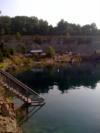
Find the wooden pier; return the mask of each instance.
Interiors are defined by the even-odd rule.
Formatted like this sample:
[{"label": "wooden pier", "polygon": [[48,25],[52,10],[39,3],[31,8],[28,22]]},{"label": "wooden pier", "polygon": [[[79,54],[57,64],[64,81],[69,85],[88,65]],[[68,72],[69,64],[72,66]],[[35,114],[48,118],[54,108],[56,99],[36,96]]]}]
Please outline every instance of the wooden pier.
[{"label": "wooden pier", "polygon": [[34,106],[41,106],[45,104],[44,99],[45,98],[42,98],[39,94],[34,91],[29,87],[23,83],[7,72],[0,70],[0,84],[1,84],[14,94],[16,97],[23,101],[27,104]]}]

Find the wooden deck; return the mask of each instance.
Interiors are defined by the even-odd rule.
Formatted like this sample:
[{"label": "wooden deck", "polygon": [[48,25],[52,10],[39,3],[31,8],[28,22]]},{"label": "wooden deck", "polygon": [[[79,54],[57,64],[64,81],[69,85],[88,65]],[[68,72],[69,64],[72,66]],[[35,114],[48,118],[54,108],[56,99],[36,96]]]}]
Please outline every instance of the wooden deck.
[{"label": "wooden deck", "polygon": [[44,98],[40,96],[40,95],[24,84],[17,79],[15,77],[8,73],[4,71],[0,70],[0,83],[6,88],[10,91],[18,98],[28,104],[34,106],[41,106],[45,104],[44,99]]}]

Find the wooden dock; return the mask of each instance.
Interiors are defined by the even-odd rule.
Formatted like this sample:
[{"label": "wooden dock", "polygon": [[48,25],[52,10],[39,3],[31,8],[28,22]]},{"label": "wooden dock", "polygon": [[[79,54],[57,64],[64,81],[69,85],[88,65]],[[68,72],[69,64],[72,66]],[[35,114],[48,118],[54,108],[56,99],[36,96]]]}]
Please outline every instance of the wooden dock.
[{"label": "wooden dock", "polygon": [[34,91],[29,87],[23,83],[7,72],[0,70],[0,84],[1,84],[10,91],[18,98],[23,101],[27,104],[31,105],[32,106],[41,106],[45,104],[44,99],[44,98],[39,95],[39,94]]}]

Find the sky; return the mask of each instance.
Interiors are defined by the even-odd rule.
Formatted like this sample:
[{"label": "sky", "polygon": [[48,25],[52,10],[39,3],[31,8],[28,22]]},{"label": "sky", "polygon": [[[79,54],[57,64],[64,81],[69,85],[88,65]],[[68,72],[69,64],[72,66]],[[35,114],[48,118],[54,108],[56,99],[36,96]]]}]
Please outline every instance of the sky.
[{"label": "sky", "polygon": [[20,15],[29,16],[35,16],[39,18],[40,19],[47,20],[49,24],[51,24],[54,26],[62,19],[69,22],[70,23],[74,23],[82,25],[89,24],[94,23],[92,22],[96,23],[97,26],[100,30],[100,0],[0,0],[0,9],[2,12],[1,16],[2,15],[7,15],[12,17],[13,16],[22,16]]}]

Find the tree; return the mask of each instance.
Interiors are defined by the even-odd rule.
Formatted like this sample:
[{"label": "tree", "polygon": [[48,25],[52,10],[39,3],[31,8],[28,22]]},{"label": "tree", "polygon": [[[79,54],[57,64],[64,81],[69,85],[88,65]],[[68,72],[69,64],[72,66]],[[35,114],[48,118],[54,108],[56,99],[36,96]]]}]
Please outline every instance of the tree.
[{"label": "tree", "polygon": [[[11,30],[11,20],[9,16],[1,16],[0,19],[0,34],[3,34],[1,33],[6,34],[10,34]],[[4,31],[4,32],[3,33],[3,31]]]},{"label": "tree", "polygon": [[21,46],[21,53],[25,54],[27,52],[27,48],[25,46]]},{"label": "tree", "polygon": [[4,57],[3,58],[3,54],[0,50],[0,62],[2,62]]},{"label": "tree", "polygon": [[73,35],[93,35],[100,34],[100,32],[97,28],[96,24],[95,23],[89,24],[87,24],[83,26],[77,25],[79,24],[75,25],[77,24],[68,23],[67,21],[63,20],[63,19],[58,22],[57,26],[53,27],[53,26],[48,24],[48,22],[42,19],[38,19],[37,17],[31,16],[33,17],[21,16],[10,17],[8,16],[0,16],[0,35],[11,34],[16,34],[18,32],[23,35],[68,35],[66,34]]},{"label": "tree", "polygon": [[15,52],[13,48],[9,48],[8,51],[9,55],[14,55],[14,51]]},{"label": "tree", "polygon": [[55,49],[53,47],[49,46],[48,48],[47,46],[46,53],[48,57],[54,57],[55,55]]},{"label": "tree", "polygon": [[49,28],[48,23],[47,21],[43,21],[41,18],[39,21],[38,27],[38,31],[40,35],[48,35]]},{"label": "tree", "polygon": [[97,32],[97,27],[95,23],[93,23],[89,26],[91,26],[91,30],[92,34],[98,33]]},{"label": "tree", "polygon": [[69,31],[67,30],[68,26],[68,22],[63,20],[63,19],[59,22],[58,22],[56,30],[58,30],[56,32],[61,35],[64,35]]},{"label": "tree", "polygon": [[0,43],[0,51],[3,51],[4,49],[4,42],[2,40]]},{"label": "tree", "polygon": [[18,32],[16,33],[16,37],[19,41],[21,39],[21,35],[20,32]]}]

